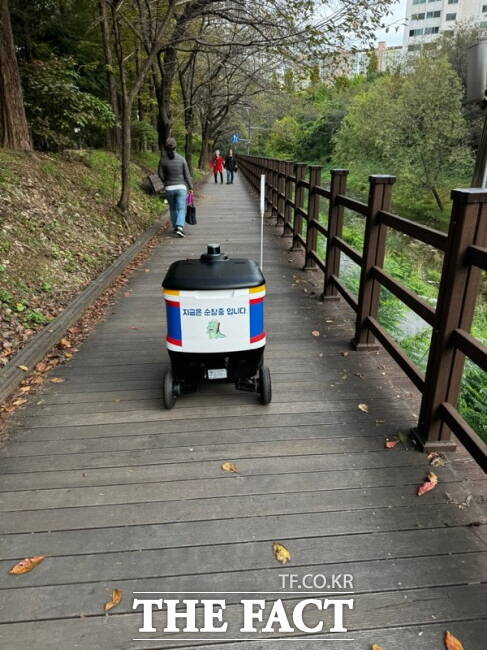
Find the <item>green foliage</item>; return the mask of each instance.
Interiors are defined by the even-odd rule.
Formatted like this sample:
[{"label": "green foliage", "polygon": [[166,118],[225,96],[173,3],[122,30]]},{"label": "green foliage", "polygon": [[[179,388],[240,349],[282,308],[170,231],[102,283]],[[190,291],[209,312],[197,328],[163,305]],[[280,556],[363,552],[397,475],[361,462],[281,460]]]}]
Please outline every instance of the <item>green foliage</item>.
[{"label": "green foliage", "polygon": [[46,61],[38,61],[22,65],[22,75],[26,112],[37,148],[57,150],[76,145],[84,138],[113,125],[115,121],[112,111],[106,102],[89,93],[81,91],[78,86],[80,78],[72,59],[52,57]]},{"label": "green foliage", "polygon": [[296,119],[291,116],[286,116],[281,119],[276,121],[273,125],[269,135],[269,148],[272,152],[272,155],[276,157],[287,158],[291,157],[296,149],[300,138],[300,127]]},{"label": "green foliage", "polygon": [[144,120],[136,120],[131,123],[132,142],[134,149],[143,150],[156,144],[158,136],[155,128],[148,122]]},{"label": "green foliage", "polygon": [[25,312],[24,319],[25,324],[44,324],[49,321],[41,312],[33,310],[29,310]]},{"label": "green foliage", "polygon": [[403,191],[410,192],[427,191],[432,193],[440,211],[443,211],[442,188],[450,187],[452,179],[468,175],[472,162],[471,153],[464,144],[467,133],[466,123],[461,108],[462,88],[457,75],[445,57],[433,58],[419,57],[413,60],[407,75],[387,75],[379,78],[354,98],[335,138],[335,159],[345,166],[353,166],[357,159],[363,162],[374,163],[399,177]]}]

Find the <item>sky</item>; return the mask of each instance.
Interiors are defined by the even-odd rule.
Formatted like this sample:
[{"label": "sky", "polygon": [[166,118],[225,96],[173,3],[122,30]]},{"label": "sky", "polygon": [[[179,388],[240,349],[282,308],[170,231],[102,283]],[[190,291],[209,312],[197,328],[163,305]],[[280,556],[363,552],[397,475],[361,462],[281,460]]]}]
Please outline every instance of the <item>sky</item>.
[{"label": "sky", "polygon": [[[403,26],[402,24],[406,15],[406,10],[407,0],[398,0],[393,9],[393,13],[385,19],[384,24],[390,26],[389,32],[387,34],[384,29],[377,31],[376,35],[377,41],[386,41],[388,45],[402,45],[403,33]],[[397,32],[395,28],[399,28]]]}]

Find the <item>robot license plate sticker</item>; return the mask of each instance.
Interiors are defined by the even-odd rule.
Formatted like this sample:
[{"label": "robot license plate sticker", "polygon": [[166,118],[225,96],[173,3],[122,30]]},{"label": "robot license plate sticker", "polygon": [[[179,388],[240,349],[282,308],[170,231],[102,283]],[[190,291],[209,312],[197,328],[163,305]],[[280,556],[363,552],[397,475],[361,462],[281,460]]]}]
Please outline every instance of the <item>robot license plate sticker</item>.
[{"label": "robot license plate sticker", "polygon": [[210,291],[179,291],[163,289],[166,306],[167,324],[167,348],[175,351],[199,353],[230,352],[259,348],[265,345],[264,314],[265,285],[249,289],[222,290]]}]

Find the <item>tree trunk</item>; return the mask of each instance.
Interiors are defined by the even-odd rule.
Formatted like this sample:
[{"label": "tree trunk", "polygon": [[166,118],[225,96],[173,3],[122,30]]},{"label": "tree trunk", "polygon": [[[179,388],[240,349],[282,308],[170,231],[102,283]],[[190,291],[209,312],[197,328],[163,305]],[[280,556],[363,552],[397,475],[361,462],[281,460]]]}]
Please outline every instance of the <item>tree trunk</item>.
[{"label": "tree trunk", "polygon": [[121,120],[122,124],[121,135],[121,188],[120,197],[117,206],[122,214],[125,215],[128,213],[130,192],[130,173],[131,151],[131,106],[129,101],[125,100],[122,107],[122,111]]},{"label": "tree trunk", "polygon": [[116,125],[110,129],[108,138],[109,148],[115,152],[120,150],[121,138],[120,127],[119,123],[120,115],[119,104],[113,70],[113,61],[112,52],[110,44],[110,32],[108,22],[108,17],[105,4],[106,0],[99,0],[98,4],[99,8],[100,24],[106,73],[109,102],[117,121]]},{"label": "tree trunk", "polygon": [[444,208],[443,203],[439,194],[436,188],[437,187],[432,187],[431,189],[439,209],[442,213],[444,210]]},{"label": "tree trunk", "polygon": [[162,152],[167,139],[171,134],[171,117],[170,98],[172,86],[172,78],[166,72],[164,68],[164,63],[161,61],[159,66],[160,72],[160,76],[157,82],[156,91],[156,95],[158,106],[157,122],[158,140],[159,148]]},{"label": "tree trunk", "polygon": [[186,128],[185,141],[185,157],[191,174],[193,174],[192,156],[193,154],[193,137],[192,126]]},{"label": "tree trunk", "polygon": [[24,107],[22,90],[11,24],[8,0],[0,0],[0,146],[16,150],[32,151],[32,145]]},{"label": "tree trunk", "polygon": [[200,169],[204,170],[208,169],[210,158],[210,143],[209,134],[207,128],[202,128],[202,137],[199,161],[198,165]]}]

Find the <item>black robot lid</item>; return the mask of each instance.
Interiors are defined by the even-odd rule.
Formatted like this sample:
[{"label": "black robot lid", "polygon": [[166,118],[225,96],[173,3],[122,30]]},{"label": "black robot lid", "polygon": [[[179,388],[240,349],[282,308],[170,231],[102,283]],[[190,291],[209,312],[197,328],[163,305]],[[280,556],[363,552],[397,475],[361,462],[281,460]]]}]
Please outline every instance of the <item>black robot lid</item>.
[{"label": "black robot lid", "polygon": [[257,263],[253,260],[242,258],[230,258],[222,253],[220,244],[212,243],[207,246],[207,252],[201,255],[200,259],[188,259],[178,261],[170,265],[162,284],[163,288],[173,290],[207,291],[252,288],[265,284],[264,277]]}]

